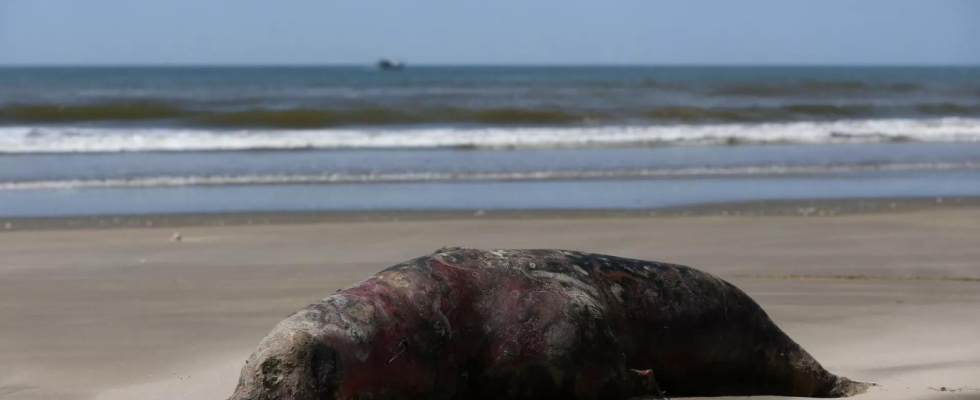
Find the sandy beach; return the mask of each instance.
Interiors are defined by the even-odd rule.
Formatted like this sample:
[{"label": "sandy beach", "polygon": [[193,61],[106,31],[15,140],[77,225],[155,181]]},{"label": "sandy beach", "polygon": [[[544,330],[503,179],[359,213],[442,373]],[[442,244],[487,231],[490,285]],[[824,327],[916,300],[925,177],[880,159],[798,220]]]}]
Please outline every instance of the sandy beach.
[{"label": "sandy beach", "polygon": [[[132,400],[225,399],[232,393],[239,371],[249,353],[274,324],[296,310],[391,265],[449,245],[489,248],[564,248],[685,264],[725,277],[756,299],[776,322],[832,372],[882,385],[857,399],[980,399],[980,206],[906,208],[882,201],[870,212],[844,207],[832,216],[827,208],[793,205],[785,215],[748,215],[747,209],[728,209],[619,215],[527,213],[500,217],[485,215],[451,218],[439,215],[322,220],[304,225],[276,219],[267,225],[239,219],[233,224],[213,227],[220,218],[198,223],[157,221],[150,226],[99,229],[97,222],[81,226],[33,221],[38,229],[0,231],[0,398],[7,400],[74,399]],[[176,229],[183,240],[170,240]]]}]

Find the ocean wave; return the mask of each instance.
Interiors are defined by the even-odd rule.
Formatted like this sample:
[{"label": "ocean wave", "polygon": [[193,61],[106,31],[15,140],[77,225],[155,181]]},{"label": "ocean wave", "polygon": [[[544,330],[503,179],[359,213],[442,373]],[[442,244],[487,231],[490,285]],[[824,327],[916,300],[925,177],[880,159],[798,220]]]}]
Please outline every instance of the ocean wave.
[{"label": "ocean wave", "polygon": [[165,120],[172,125],[187,127],[246,129],[251,128],[280,129],[310,129],[351,126],[370,126],[456,124],[499,125],[580,125],[584,123],[613,123],[625,120],[639,120],[653,123],[770,122],[851,119],[908,116],[942,117],[947,116],[980,116],[980,104],[930,103],[903,105],[817,103],[796,103],[767,107],[758,106],[730,107],[663,106],[649,109],[627,107],[615,110],[614,115],[605,110],[540,107],[466,108],[399,106],[384,107],[366,106],[351,108],[301,108],[283,109],[255,108],[236,110],[181,108],[162,103],[113,103],[81,105],[29,104],[0,106],[0,123],[61,124],[122,121],[135,123]]},{"label": "ocean wave", "polygon": [[927,103],[916,105],[916,110],[920,113],[924,115],[960,116],[980,115],[980,105],[966,105],[951,103]]},{"label": "ocean wave", "polygon": [[676,107],[662,107],[647,111],[644,115],[651,119],[659,121],[699,122],[720,121],[738,122],[783,121],[805,119],[818,119],[853,118],[874,116],[879,111],[870,105],[799,104],[767,108],[760,107],[728,108]]},{"label": "ocean wave", "polygon": [[25,123],[58,123],[108,121],[143,121],[172,119],[188,126],[209,126],[239,128],[318,128],[349,125],[399,125],[445,123],[514,124],[560,124],[580,122],[590,117],[593,113],[577,113],[547,108],[482,108],[474,109],[452,108],[407,109],[397,108],[367,107],[348,109],[264,109],[260,108],[235,111],[226,111],[183,109],[162,104],[148,103],[109,103],[86,105],[11,105],[0,108],[0,122]]},{"label": "ocean wave", "polygon": [[859,81],[835,80],[829,80],[821,81],[812,80],[808,81],[782,82],[735,82],[718,84],[712,90],[712,94],[730,96],[773,97],[797,95],[839,95],[844,96],[865,93],[891,93],[900,94],[912,92],[921,89],[920,85],[908,82],[889,82],[875,83]]},{"label": "ocean wave", "polygon": [[830,165],[784,166],[777,165],[726,167],[701,167],[666,169],[621,169],[554,171],[492,172],[470,172],[464,173],[442,172],[406,172],[353,174],[349,173],[244,175],[236,176],[168,176],[115,179],[50,180],[0,183],[0,190],[33,190],[58,189],[165,187],[198,186],[234,186],[257,185],[402,183],[465,181],[534,181],[557,180],[622,179],[759,175],[772,175],[834,173],[870,171],[948,170],[959,169],[979,169],[980,163],[974,162],[954,163],[903,163],[868,165]]},{"label": "ocean wave", "polygon": [[809,144],[836,143],[864,143],[898,141],[952,142],[980,142],[980,119],[951,117],[935,119],[903,119],[851,120],[772,123],[738,123],[687,125],[525,127],[492,127],[470,128],[433,127],[406,129],[228,130],[157,128],[32,127],[28,126],[0,127],[0,154],[171,151],[228,151],[373,148],[462,148],[487,149],[532,148],[617,147],[664,145],[714,145],[788,143]]},{"label": "ocean wave", "polygon": [[401,125],[435,123],[525,124],[529,125],[544,124],[562,124],[584,121],[588,116],[552,109],[524,109],[512,108],[462,109],[450,108],[407,111],[406,110],[381,108],[364,108],[349,110],[325,110],[307,109],[285,110],[269,110],[259,109],[235,112],[217,113],[197,117],[195,121],[202,124],[225,127],[307,128],[353,125]]},{"label": "ocean wave", "polygon": [[179,108],[153,103],[135,102],[125,103],[114,103],[79,105],[38,104],[17,104],[0,107],[0,122],[63,122],[114,121],[132,121],[175,118],[186,116],[188,112]]}]

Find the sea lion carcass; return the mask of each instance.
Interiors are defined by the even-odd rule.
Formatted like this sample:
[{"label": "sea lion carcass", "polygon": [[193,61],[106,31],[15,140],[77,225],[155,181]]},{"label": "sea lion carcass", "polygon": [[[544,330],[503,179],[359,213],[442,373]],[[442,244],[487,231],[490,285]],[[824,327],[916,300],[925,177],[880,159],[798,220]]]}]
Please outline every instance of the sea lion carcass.
[{"label": "sea lion carcass", "polygon": [[488,250],[444,248],[431,255],[398,264],[309,306],[285,319],[264,339],[244,366],[233,400],[460,399],[624,399],[636,396],[774,395],[809,397],[843,397],[862,391],[867,385],[833,375],[781,331],[754,300],[730,283],[691,267],[563,250]]}]

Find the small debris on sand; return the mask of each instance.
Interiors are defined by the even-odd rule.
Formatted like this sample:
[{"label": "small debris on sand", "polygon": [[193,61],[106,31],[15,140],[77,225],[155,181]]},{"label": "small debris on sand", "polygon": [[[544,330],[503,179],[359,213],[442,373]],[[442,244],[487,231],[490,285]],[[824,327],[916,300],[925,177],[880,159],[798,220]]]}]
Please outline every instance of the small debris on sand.
[{"label": "small debris on sand", "polygon": [[934,388],[936,387],[929,387],[928,389],[935,391],[941,392],[958,393],[975,393],[980,392],[980,388],[963,387],[955,388],[949,388],[945,387]]},{"label": "small debris on sand", "polygon": [[474,213],[475,218],[476,217],[481,217],[485,215],[487,213],[482,209],[478,210]]},{"label": "small debris on sand", "polygon": [[808,207],[806,208],[802,208],[798,209],[798,211],[802,216],[807,217],[817,212],[817,209],[813,207]]},{"label": "small debris on sand", "polygon": [[170,240],[173,242],[180,242],[182,241],[182,237],[180,233],[175,231]]}]

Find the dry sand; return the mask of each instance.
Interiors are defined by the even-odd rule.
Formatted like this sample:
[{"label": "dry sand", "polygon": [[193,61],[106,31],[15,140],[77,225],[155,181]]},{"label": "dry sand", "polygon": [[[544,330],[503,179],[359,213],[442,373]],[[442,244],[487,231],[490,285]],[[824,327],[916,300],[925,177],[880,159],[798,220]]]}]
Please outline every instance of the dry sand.
[{"label": "dry sand", "polygon": [[231,395],[239,370],[251,350],[276,322],[298,309],[387,266],[450,245],[490,248],[564,248],[687,264],[728,278],[760,302],[775,321],[833,372],[883,385],[858,399],[980,399],[980,208],[962,208],[828,217],[767,217],[705,216],[675,217],[422,220],[391,222],[336,222],[323,224],[180,228],[183,241],[171,242],[173,228],[0,232],[0,399],[224,399]]}]

